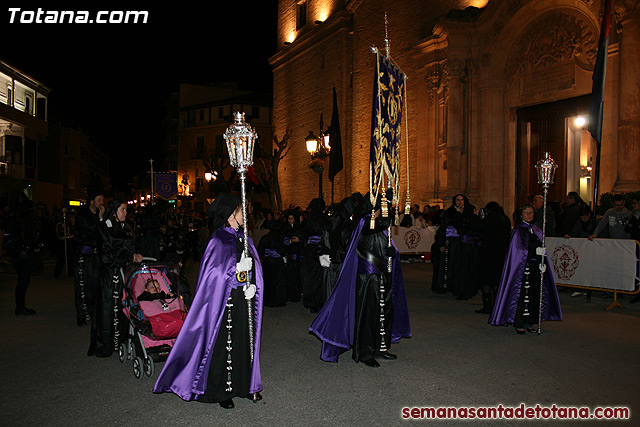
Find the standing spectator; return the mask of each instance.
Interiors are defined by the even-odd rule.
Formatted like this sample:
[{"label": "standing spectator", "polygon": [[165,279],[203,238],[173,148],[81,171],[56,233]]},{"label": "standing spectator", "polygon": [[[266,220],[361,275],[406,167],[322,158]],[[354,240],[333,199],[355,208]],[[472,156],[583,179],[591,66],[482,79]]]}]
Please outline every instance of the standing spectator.
[{"label": "standing spectator", "polygon": [[[625,231],[630,234],[631,238],[632,239],[640,242],[640,196],[636,196],[633,198],[632,207],[633,211],[631,216],[629,222],[625,228]],[[631,303],[637,303],[640,299],[640,294],[630,300]]]},{"label": "standing spectator", "polygon": [[613,207],[606,211],[602,219],[594,231],[592,235],[588,237],[591,240],[597,237],[607,237],[613,239],[629,239],[631,236],[625,229],[629,222],[631,217],[631,211],[625,207],[625,202],[624,198],[620,193],[613,196]]},{"label": "standing spectator", "polygon": [[[534,216],[534,222],[542,231],[543,227],[544,205],[544,197],[541,195],[537,195],[533,197]],[[547,206],[546,215],[546,225],[545,236],[555,236],[555,230],[556,226],[555,215],[552,208],[549,206]]]},{"label": "standing spectator", "polygon": [[26,307],[26,292],[31,279],[32,268],[35,260],[39,255],[41,247],[36,230],[36,220],[33,203],[32,201],[27,199],[20,203],[19,208],[15,217],[8,220],[3,245],[8,254],[17,273],[17,282],[15,290],[15,315],[33,315],[37,312],[30,308]]},{"label": "standing spectator", "polygon": [[562,237],[570,233],[578,219],[581,206],[585,206],[586,205],[577,192],[569,192],[566,197],[564,202],[561,207],[561,211],[558,217],[558,220],[556,224],[556,234],[558,237]]},{"label": "standing spectator", "polygon": [[629,219],[629,222],[625,228],[625,231],[630,234],[630,238],[640,242],[640,196],[636,196],[633,200],[632,205],[632,214]]}]

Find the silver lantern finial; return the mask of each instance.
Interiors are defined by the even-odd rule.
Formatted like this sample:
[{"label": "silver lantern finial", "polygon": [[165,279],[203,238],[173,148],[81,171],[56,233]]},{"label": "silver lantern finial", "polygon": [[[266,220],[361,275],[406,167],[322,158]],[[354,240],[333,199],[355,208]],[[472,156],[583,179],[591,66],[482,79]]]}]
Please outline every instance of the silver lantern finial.
[{"label": "silver lantern finial", "polygon": [[235,112],[235,119],[234,123],[228,127],[223,136],[224,136],[227,146],[230,158],[231,165],[239,170],[238,172],[246,171],[248,167],[253,164],[253,154],[255,142],[257,135],[250,125],[245,122],[245,112]]},{"label": "silver lantern finial", "polygon": [[535,166],[537,170],[538,180],[539,184],[547,186],[553,184],[555,172],[558,166],[550,156],[549,152],[545,152],[545,158],[538,161]]}]

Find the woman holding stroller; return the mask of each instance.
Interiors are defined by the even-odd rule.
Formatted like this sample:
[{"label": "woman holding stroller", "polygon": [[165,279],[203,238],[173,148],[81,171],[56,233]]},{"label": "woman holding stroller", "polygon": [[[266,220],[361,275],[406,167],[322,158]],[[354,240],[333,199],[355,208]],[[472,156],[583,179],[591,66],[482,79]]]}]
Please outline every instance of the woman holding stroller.
[{"label": "woman holding stroller", "polygon": [[91,327],[90,346],[88,352],[88,356],[109,357],[119,347],[119,316],[113,314],[121,312],[117,309],[119,307],[123,282],[121,271],[128,263],[142,261],[142,255],[135,252],[135,241],[133,228],[126,222],[127,210],[127,204],[118,199],[114,199],[110,203],[105,214],[101,229],[101,253],[102,268],[100,276],[100,288],[96,300],[95,310]]},{"label": "woman holding stroller", "polygon": [[221,193],[209,207],[209,216],[212,220],[212,234],[202,256],[195,295],[191,307],[180,332],[154,387],[154,392],[158,393],[171,391],[186,401],[194,400],[210,403],[218,402],[222,408],[229,409],[234,407],[233,397],[249,398],[255,402],[262,399],[260,392],[262,388],[259,357],[263,298],[263,284],[262,269],[256,249],[250,239],[248,257],[243,257],[243,219],[239,197]]}]

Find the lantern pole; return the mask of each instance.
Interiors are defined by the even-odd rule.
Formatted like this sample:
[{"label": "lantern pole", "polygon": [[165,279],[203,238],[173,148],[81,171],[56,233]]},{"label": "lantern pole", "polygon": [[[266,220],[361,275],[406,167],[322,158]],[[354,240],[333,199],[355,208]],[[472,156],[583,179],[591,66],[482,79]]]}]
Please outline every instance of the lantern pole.
[{"label": "lantern pole", "polygon": [[[234,124],[230,125],[224,135],[229,153],[231,166],[235,167],[240,177],[243,226],[243,253],[241,259],[249,257],[247,215],[246,184],[246,175],[249,166],[253,165],[253,150],[255,141],[257,134],[245,121],[244,113],[236,112]],[[254,299],[253,297],[247,301],[248,313],[248,323],[250,347],[250,357],[252,364],[254,357],[254,338],[253,305]],[[252,286],[250,282],[250,274],[247,274],[247,282],[244,287]]]},{"label": "lantern pole", "polygon": [[544,276],[547,267],[545,262],[546,252],[546,244],[545,246],[546,237],[547,205],[548,191],[550,184],[553,184],[554,176],[557,165],[550,156],[549,152],[545,152],[545,158],[537,162],[536,167],[538,174],[538,183],[543,185],[544,190],[543,195],[543,206],[542,249],[540,252],[541,259],[539,268],[540,272],[540,287],[539,302],[538,325],[537,332],[539,336],[541,333],[541,329],[543,297],[543,290]]}]

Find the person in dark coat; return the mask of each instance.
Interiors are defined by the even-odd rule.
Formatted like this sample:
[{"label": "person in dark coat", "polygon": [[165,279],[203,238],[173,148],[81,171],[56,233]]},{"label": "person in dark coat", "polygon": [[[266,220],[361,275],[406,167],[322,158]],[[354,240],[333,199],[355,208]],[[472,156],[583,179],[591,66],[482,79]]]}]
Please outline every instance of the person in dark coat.
[{"label": "person in dark coat", "polygon": [[287,294],[284,257],[286,253],[282,237],[282,230],[283,226],[281,222],[272,222],[268,233],[261,238],[257,248],[262,262],[264,283],[264,305],[270,307],[286,306]]},{"label": "person in dark coat", "polygon": [[74,282],[74,287],[76,314],[76,321],[78,326],[86,325],[92,318],[95,308],[95,302],[99,292],[100,284],[101,261],[99,252],[101,223],[104,216],[104,197],[101,190],[90,187],[87,192],[87,203],[80,208],[75,217],[75,229],[74,240],[76,251]]},{"label": "person in dark coat", "polygon": [[561,207],[561,212],[558,216],[558,220],[556,223],[556,236],[561,237],[571,233],[575,224],[579,219],[580,211],[581,207],[586,205],[577,192],[569,192],[566,197],[564,202]]},{"label": "person in dark coat", "polygon": [[30,283],[32,270],[36,259],[40,256],[39,254],[41,247],[36,230],[36,220],[33,201],[27,199],[21,202],[15,216],[7,220],[6,229],[3,241],[3,247],[9,256],[14,267],[17,273],[17,281],[15,289],[15,315],[35,315],[36,311],[26,306],[26,295],[28,286]]},{"label": "person in dark coat", "polygon": [[97,296],[91,329],[91,335],[88,356],[108,357],[117,350],[120,343],[119,339],[121,322],[119,309],[124,282],[122,271],[129,263],[142,261],[142,255],[136,252],[134,231],[126,221],[127,209],[127,204],[119,199],[113,199],[110,203],[105,215],[105,219],[101,228],[101,242],[100,253],[102,264],[102,269],[100,277],[100,288]]},{"label": "person in dark coat", "polygon": [[320,256],[328,254],[328,250],[323,242],[323,237],[325,232],[328,228],[328,218],[324,211],[326,207],[325,201],[319,198],[315,198],[310,203],[308,207],[309,214],[303,225],[304,249],[303,254],[302,273],[303,303],[304,307],[309,309],[311,313],[316,313],[323,306],[323,294],[322,290],[323,280],[323,274],[322,267],[320,263]]},{"label": "person in dark coat", "polygon": [[476,225],[477,232],[480,243],[478,248],[477,279],[483,296],[483,307],[475,312],[482,314],[490,314],[492,310],[495,296],[500,280],[510,240],[511,228],[511,222],[501,206],[496,202],[489,202],[481,212],[480,219]]},{"label": "person in dark coat", "polygon": [[296,302],[301,300],[302,288],[302,260],[303,248],[301,228],[297,219],[297,213],[293,210],[288,210],[285,214],[285,221],[283,226],[282,235],[283,243],[285,246],[285,266],[287,289],[287,301]]},{"label": "person in dark coat", "polygon": [[473,234],[473,226],[478,217],[474,214],[475,207],[469,203],[468,198],[460,193],[452,197],[452,206],[445,210],[441,219],[441,225],[436,233],[435,239],[438,244],[440,252],[440,258],[438,290],[452,293],[458,299],[469,299],[477,293],[477,286],[474,275],[476,266],[477,246],[477,239]]},{"label": "person in dark coat", "polygon": [[328,255],[329,267],[324,269],[323,304],[326,302],[334,287],[342,266],[346,254],[349,241],[353,229],[354,223],[353,217],[357,210],[362,199],[362,193],[356,192],[341,201],[330,220],[328,235],[329,242],[328,247],[331,254]]}]

